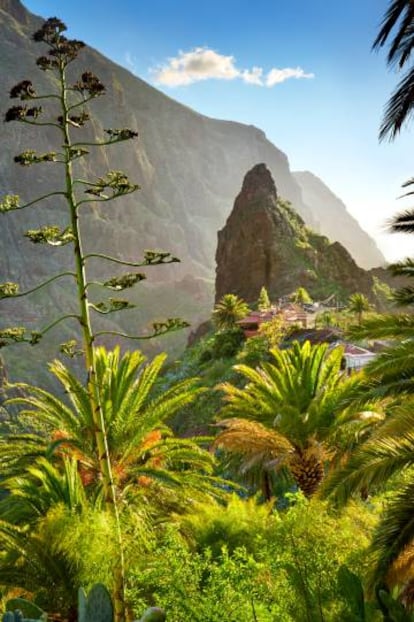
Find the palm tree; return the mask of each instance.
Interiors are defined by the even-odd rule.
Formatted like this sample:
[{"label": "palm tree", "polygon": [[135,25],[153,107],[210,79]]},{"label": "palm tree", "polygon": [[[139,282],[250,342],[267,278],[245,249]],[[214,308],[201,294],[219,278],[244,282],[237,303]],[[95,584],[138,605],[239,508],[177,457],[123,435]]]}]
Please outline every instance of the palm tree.
[{"label": "palm tree", "polygon": [[371,308],[369,301],[365,295],[359,292],[356,292],[349,297],[348,305],[348,309],[351,313],[355,313],[357,317],[358,324],[361,324],[364,311],[369,311]]},{"label": "palm tree", "polygon": [[381,489],[394,477],[400,476],[397,493],[389,500],[375,530],[371,546],[371,550],[374,560],[371,579],[373,585],[384,582],[405,584],[410,583],[411,590],[414,586],[414,578],[412,572],[412,563],[414,559],[414,525],[413,521],[414,509],[414,482],[411,474],[414,464],[414,400],[410,399],[402,404],[395,406],[381,426],[377,428],[370,438],[355,451],[345,466],[334,471],[323,484],[322,491],[323,496],[329,498],[337,505],[344,505],[353,495]]},{"label": "palm tree", "polygon": [[[79,564],[75,564],[61,544],[65,536],[62,532],[63,521],[66,533],[70,526],[84,517],[84,522],[96,535],[97,523],[91,520],[93,506],[88,500],[77,467],[76,461],[65,459],[59,469],[44,458],[40,458],[17,477],[9,479],[6,485],[8,493],[7,497],[0,501],[0,547],[1,551],[0,582],[3,588],[20,589],[35,595],[39,603],[50,614],[58,612],[68,615],[68,619],[75,619],[72,615],[76,612],[77,592],[80,583]],[[99,511],[104,510],[102,501],[99,505]],[[107,520],[113,517],[108,515]],[[75,544],[72,540],[72,549]]]},{"label": "palm tree", "polygon": [[[373,44],[374,49],[381,48],[391,39],[387,57],[388,65],[402,69],[409,63],[414,46],[414,6],[411,0],[391,0],[382,22],[380,30]],[[414,68],[411,67],[400,82],[388,102],[380,130],[380,140],[388,136],[392,139],[396,137],[405,121],[410,118],[414,110]]]},{"label": "palm tree", "polygon": [[[414,213],[408,212],[401,213],[394,217],[391,226],[392,231],[397,232],[411,233],[414,232]],[[393,292],[390,298],[392,300],[399,306],[407,306],[414,305],[414,287],[407,285],[399,288]],[[414,260],[410,258],[406,258],[406,259],[388,266],[388,270],[395,276],[401,276],[407,278],[413,278],[414,274]]]},{"label": "palm tree", "polygon": [[[71,605],[89,549],[81,540],[71,546],[65,535],[71,525],[81,526],[90,519],[111,521],[111,539],[115,547],[113,516],[106,509],[93,430],[93,420],[86,387],[59,361],[54,361],[50,368],[63,387],[67,400],[63,401],[41,388],[20,384],[25,395],[11,400],[22,407],[21,415],[27,423],[35,422],[30,432],[6,434],[0,438],[0,463],[2,467],[2,487],[9,494],[0,504],[0,585],[19,586],[43,595],[43,587],[59,595],[59,602]],[[164,422],[182,407],[190,404],[200,392],[195,378],[179,382],[164,391],[156,386],[165,355],[159,355],[146,365],[144,356],[138,352],[128,353],[121,357],[118,347],[113,353],[99,347],[96,351],[97,379],[108,436],[108,448],[113,468],[117,497],[122,508],[122,522],[127,525],[125,542],[132,531],[135,536],[131,554],[143,540],[137,530],[140,525],[146,529],[156,520],[166,520],[173,512],[181,512],[208,498],[222,498],[226,493],[222,480],[213,476],[214,456],[193,439],[176,438]],[[111,569],[116,552],[112,549],[106,554],[104,545],[100,570],[107,564]],[[109,570],[105,578],[110,582],[112,574]],[[129,550],[127,545],[124,551],[128,559]],[[80,535],[75,531],[72,540]],[[45,578],[49,568],[50,576]]]},{"label": "palm tree", "polygon": [[220,329],[224,329],[235,328],[237,321],[245,317],[249,312],[249,307],[245,301],[234,294],[225,294],[215,306],[213,313],[213,319],[216,325]]},{"label": "palm tree", "polygon": [[357,340],[368,339],[389,340],[389,345],[382,350],[373,361],[365,367],[366,389],[377,398],[404,396],[414,394],[414,315],[407,313],[401,314],[383,314],[364,320],[361,325],[351,327],[348,332],[349,336]]},{"label": "palm tree", "polygon": [[[374,534],[371,549],[374,561],[371,580],[373,586],[383,583],[404,585],[402,599],[412,598],[414,579],[412,572],[414,557],[414,527],[412,519],[414,512],[413,496],[414,490],[413,471],[414,459],[414,318],[413,313],[381,314],[365,320],[361,325],[352,327],[348,333],[355,339],[389,339],[389,344],[365,369],[367,395],[388,400],[388,413],[384,423],[374,433],[350,458],[347,464],[330,475],[323,487],[323,495],[340,505],[346,503],[352,495],[376,491],[389,483],[390,479],[400,476],[397,492],[389,499]],[[410,277],[414,276],[414,262],[410,258],[392,266],[393,273]],[[395,298],[400,304],[413,305],[413,288],[406,287],[397,291]],[[401,230],[413,231],[408,213],[401,220]]]},{"label": "palm tree", "polygon": [[[274,362],[262,364],[256,371],[242,364],[234,367],[248,382],[244,388],[239,388],[229,383],[220,384],[226,403],[222,412],[227,418],[217,424],[222,430],[215,439],[214,446],[238,458],[240,471],[245,474],[259,468],[263,476],[263,491],[267,499],[271,494],[269,487],[269,474],[286,468],[308,498],[315,493],[324,478],[325,463],[333,458],[334,454],[345,447],[349,440],[344,444],[347,428],[350,435],[355,435],[357,427],[365,423],[346,408],[358,385],[358,376],[347,379],[341,374],[342,348],[329,349],[328,344],[313,346],[308,342],[302,345],[295,342],[290,350],[271,350]],[[338,434],[342,429],[342,441]]]},{"label": "palm tree", "polygon": [[[0,501],[0,520],[17,525],[34,526],[39,519],[47,514],[52,507],[62,505],[72,512],[80,513],[90,505],[78,468],[78,462],[74,459],[64,458],[60,465],[55,465],[45,458],[38,458],[35,463],[30,466],[23,472],[5,481],[4,485],[7,491],[7,496]],[[102,508],[102,499],[96,498],[90,501],[97,507]]]},{"label": "palm tree", "polygon": [[[162,490],[169,490],[169,495],[177,493],[183,503],[203,493],[219,494],[212,475],[214,461],[212,456],[192,439],[175,438],[164,421],[192,402],[203,389],[197,388],[197,378],[180,381],[163,392],[155,389],[166,354],[160,354],[144,367],[145,357],[139,352],[128,352],[121,358],[119,348],[109,353],[103,348],[96,348],[97,378],[108,437],[108,449],[113,467],[114,482],[119,495],[133,496],[136,500],[138,492],[162,507]],[[86,387],[57,359],[50,366],[51,371],[61,384],[68,399],[64,402],[41,388],[24,384],[18,384],[25,394],[10,401],[23,407],[21,415],[38,426],[31,434],[23,433],[0,437],[0,465],[7,476],[20,475],[35,460],[45,455],[58,462],[68,457],[76,460],[80,477],[89,495],[101,494],[101,481],[99,474],[98,454],[95,442],[94,423]]]}]

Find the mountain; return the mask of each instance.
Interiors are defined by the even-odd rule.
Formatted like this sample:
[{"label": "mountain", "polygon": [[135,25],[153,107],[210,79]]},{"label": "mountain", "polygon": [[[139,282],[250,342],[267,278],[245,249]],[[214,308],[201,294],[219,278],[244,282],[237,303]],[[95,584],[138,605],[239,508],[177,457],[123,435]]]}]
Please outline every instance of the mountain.
[{"label": "mountain", "polygon": [[233,209],[224,227],[218,234],[216,281],[216,302],[226,293],[234,293],[251,303],[257,301],[261,287],[265,286],[272,301],[291,293],[299,286],[305,287],[314,299],[319,299],[335,294],[345,302],[352,292],[359,291],[372,298],[373,279],[370,273],[359,267],[345,248],[338,242],[331,243],[327,238],[312,231],[286,201],[280,199],[272,176],[265,164],[257,164],[246,174],[241,190],[235,201]]},{"label": "mountain", "polygon": [[366,269],[375,268],[385,264],[385,259],[373,240],[359,225],[357,221],[350,215],[342,201],[316,176],[308,171],[293,172],[293,176],[301,188],[303,200],[310,209],[314,223],[312,227],[333,241],[339,241],[351,254],[359,265]]},{"label": "mountain", "polygon": [[[251,126],[208,118],[176,102],[87,46],[72,67],[72,80],[76,80],[84,70],[92,70],[106,86],[107,94],[90,105],[92,121],[85,130],[74,130],[74,134],[92,139],[102,137],[104,128],[129,127],[139,132],[138,140],[108,148],[97,148],[77,165],[79,174],[93,180],[111,169],[123,170],[143,189],[121,201],[84,210],[83,232],[87,250],[111,254],[127,260],[138,260],[146,248],[163,248],[180,257],[182,263],[148,269],[148,281],[134,289],[132,297],[138,308],[111,317],[104,325],[112,328],[118,326],[136,335],[150,320],[170,316],[181,316],[195,324],[209,314],[214,298],[214,260],[217,230],[222,228],[245,173],[258,162],[265,162],[277,184],[280,195],[289,200],[306,223],[323,231],[323,226],[303,199],[301,189],[291,172],[287,156],[268,141],[263,131]],[[70,248],[43,250],[23,237],[24,231],[45,224],[66,224],[66,212],[58,200],[46,200],[42,205],[1,216],[0,243],[2,250],[2,280],[20,281],[22,288],[29,288],[69,265]],[[42,46],[32,41],[31,35],[43,21],[26,10],[19,0],[0,0],[0,110],[5,112],[14,102],[7,97],[9,89],[22,79],[31,79],[39,92],[53,87],[49,73],[38,70],[34,60],[44,52]],[[33,148],[42,153],[56,148],[57,132],[52,128],[36,128],[17,123],[4,123],[2,127],[2,149],[0,155],[0,195],[13,192],[28,200],[62,187],[59,167],[47,163],[29,167],[20,167],[13,162],[14,154]],[[1,325],[24,324],[31,328],[42,327],[62,312],[72,312],[74,293],[68,281],[62,281],[25,299],[5,300],[1,306]],[[73,335],[73,327],[63,325],[34,349],[9,348],[4,354],[14,376],[27,378],[40,363],[56,355],[57,344]],[[184,343],[186,335],[177,333],[151,346],[165,348]],[[114,275],[109,265],[91,264],[92,277]]]}]

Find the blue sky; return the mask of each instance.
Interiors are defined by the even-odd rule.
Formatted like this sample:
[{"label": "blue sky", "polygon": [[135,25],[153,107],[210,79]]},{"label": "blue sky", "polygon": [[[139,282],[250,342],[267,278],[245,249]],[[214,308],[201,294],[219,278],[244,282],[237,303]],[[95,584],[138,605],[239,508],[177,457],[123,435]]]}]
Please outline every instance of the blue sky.
[{"label": "blue sky", "polygon": [[59,0],[24,0],[24,4],[34,13],[47,17],[57,15],[68,25],[70,35],[81,39],[179,101],[208,116],[235,120],[260,127],[274,144],[288,154],[292,170],[309,170],[319,176],[346,204],[349,210],[376,240],[387,258],[392,260],[412,253],[412,238],[385,233],[385,222],[397,211],[409,206],[409,200],[395,200],[401,193],[401,183],[412,176],[413,127],[408,126],[394,143],[378,143],[377,135],[383,108],[399,77],[385,67],[385,53],[371,53],[371,45],[388,2],[384,0],[349,0],[342,2],[318,0],[209,0],[202,2],[183,0],[96,0],[63,2]]}]

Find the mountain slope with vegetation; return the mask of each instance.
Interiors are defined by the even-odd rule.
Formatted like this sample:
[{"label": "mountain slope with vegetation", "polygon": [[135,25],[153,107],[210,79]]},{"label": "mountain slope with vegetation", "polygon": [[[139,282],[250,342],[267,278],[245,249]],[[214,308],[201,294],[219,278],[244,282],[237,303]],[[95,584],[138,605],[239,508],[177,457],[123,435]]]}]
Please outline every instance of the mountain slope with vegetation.
[{"label": "mountain slope with vegetation", "polygon": [[340,242],[351,254],[359,266],[369,270],[385,264],[385,259],[373,240],[360,226],[347,210],[345,205],[326,185],[322,180],[309,171],[292,172],[294,178],[301,188],[303,199],[309,207],[315,222],[314,229],[331,240]]},{"label": "mountain slope with vegetation", "polygon": [[247,173],[240,192],[225,226],[218,234],[216,285],[216,302],[227,293],[236,294],[249,302],[257,300],[262,286],[266,287],[272,300],[292,293],[298,286],[305,287],[316,300],[334,295],[344,302],[352,292],[359,291],[372,298],[373,279],[370,273],[359,267],[345,248],[338,242],[331,243],[327,238],[316,233],[305,224],[289,203],[281,200],[270,172],[264,164],[258,164]]},{"label": "mountain slope with vegetation", "polygon": [[[91,179],[113,168],[123,169],[142,189],[132,197],[126,197],[122,212],[91,209],[83,227],[88,249],[104,253],[109,249],[122,259],[131,260],[141,257],[144,249],[157,247],[167,250],[180,257],[181,263],[167,268],[151,270],[151,285],[140,288],[133,301],[140,305],[119,321],[114,319],[105,324],[125,329],[127,325],[143,325],[154,315],[148,311],[149,306],[156,307],[160,317],[167,315],[183,316],[194,324],[204,317],[213,300],[216,233],[223,225],[245,172],[258,162],[264,161],[276,180],[281,196],[291,201],[293,206],[309,225],[316,225],[312,212],[302,199],[301,190],[291,173],[286,155],[269,142],[263,132],[255,127],[233,122],[210,119],[176,102],[90,48],[85,48],[82,65],[99,75],[107,90],[106,102],[96,101],[93,125],[87,130],[91,138],[100,137],[104,128],[128,126],[139,131],[139,140],[111,154],[104,148],[90,155],[87,165],[79,166],[79,172]],[[62,207],[58,200],[24,214],[14,213],[0,228],[0,245],[8,250],[3,257],[3,269],[9,280],[19,280],[25,289],[34,285],[52,272],[57,272],[67,262],[65,252],[57,254],[51,250],[43,259],[22,235],[25,231],[53,218],[54,223],[61,225],[65,222]],[[12,162],[14,152],[35,147],[40,152],[46,152],[56,145],[54,128],[46,128],[44,132],[5,124],[2,129],[2,152],[0,156],[0,193],[17,192],[24,200],[44,194],[60,184],[59,176],[44,165],[23,170]],[[9,108],[8,91],[17,81],[32,77],[36,50],[30,35],[40,24],[40,19],[28,12],[19,0],[0,0],[0,82],[3,87],[0,97],[0,110]],[[4,305],[4,324],[17,316],[34,328],[41,322],[47,322],[56,309],[71,310],[71,294],[65,284],[51,287],[46,308],[37,295],[16,305],[12,300]],[[37,72],[36,84],[47,88],[49,77],[47,73]],[[20,371],[24,374],[35,364],[28,353],[27,362],[19,361]],[[44,361],[54,355],[53,342],[45,346]],[[170,338],[168,347],[185,339],[185,334]]]}]

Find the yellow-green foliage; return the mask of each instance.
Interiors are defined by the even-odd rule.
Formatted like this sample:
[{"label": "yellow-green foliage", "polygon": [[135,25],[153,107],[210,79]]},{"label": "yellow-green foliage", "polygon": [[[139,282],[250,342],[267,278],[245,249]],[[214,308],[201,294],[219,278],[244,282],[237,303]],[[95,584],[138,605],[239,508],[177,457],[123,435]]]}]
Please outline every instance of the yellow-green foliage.
[{"label": "yellow-green foliage", "polygon": [[74,570],[79,584],[88,588],[98,581],[108,585],[112,584],[113,562],[117,553],[117,543],[114,537],[115,529],[114,519],[107,511],[90,509],[80,514],[72,512],[62,505],[58,505],[50,510],[44,519],[40,521],[37,531],[53,552],[66,558],[69,564]]},{"label": "yellow-green foliage", "polygon": [[[342,514],[331,513],[326,504],[316,499],[308,503],[301,495],[292,495],[290,508],[278,511],[270,506],[259,506],[254,499],[247,500],[232,498],[226,507],[199,505],[197,511],[183,519],[181,529],[186,532],[190,545],[170,529],[159,545],[132,573],[130,597],[139,611],[149,603],[155,603],[168,611],[169,622],[199,622],[229,620],[240,622],[251,622],[256,619],[262,622],[331,622],[351,620],[349,606],[344,600],[338,587],[337,572],[343,564],[361,576],[365,569],[366,550],[375,516],[364,504],[351,506]],[[218,555],[218,545],[223,543]]]},{"label": "yellow-green foliage", "polygon": [[269,349],[278,347],[281,342],[287,333],[287,329],[284,323],[283,317],[279,315],[275,315],[272,319],[267,322],[262,323],[259,328],[259,335],[264,337],[267,341]]},{"label": "yellow-green foliage", "polygon": [[219,555],[225,546],[231,553],[238,547],[245,547],[249,552],[254,552],[258,538],[264,537],[274,519],[271,514],[273,503],[267,504],[259,504],[256,498],[243,499],[233,494],[226,506],[218,503],[207,503],[199,504],[193,513],[185,515],[181,520],[181,528],[191,545],[199,551],[210,548],[214,557]]}]

